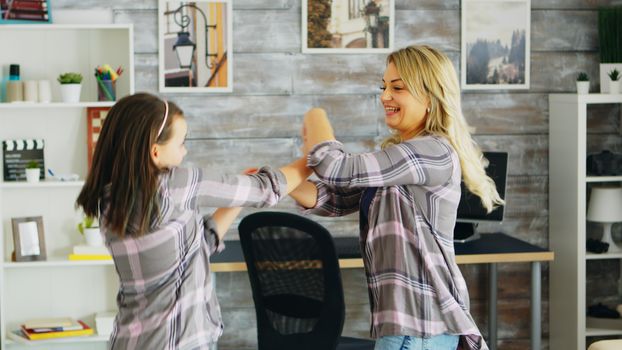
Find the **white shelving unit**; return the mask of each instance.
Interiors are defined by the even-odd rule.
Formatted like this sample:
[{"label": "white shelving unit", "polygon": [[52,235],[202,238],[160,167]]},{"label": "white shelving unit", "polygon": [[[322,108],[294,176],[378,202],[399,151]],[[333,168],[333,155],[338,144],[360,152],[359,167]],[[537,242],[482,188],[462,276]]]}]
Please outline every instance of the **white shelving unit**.
[{"label": "white shelving unit", "polygon": [[[87,173],[86,112],[87,107],[110,107],[113,102],[98,102],[94,70],[98,65],[109,64],[113,67],[122,66],[124,71],[116,85],[118,98],[133,93],[134,80],[133,43],[133,25],[52,25],[0,25],[0,47],[16,49],[0,51],[0,67],[15,63],[20,64],[22,80],[50,80],[52,84],[52,103],[0,103],[0,139],[41,138],[45,140],[44,156],[45,166],[60,174],[77,173],[81,180],[64,182],[48,180],[33,184],[22,182],[0,182],[0,349],[106,349],[107,336],[95,336],[25,342],[9,339],[8,335],[27,319],[68,316],[82,320],[94,328],[94,313],[116,309],[116,295],[118,288],[118,280],[111,261],[69,261],[67,257],[73,246],[84,241],[75,227],[82,215],[74,209],[75,200],[83,184]],[[43,216],[47,261],[11,262],[13,247],[11,217]],[[81,99],[79,103],[62,103],[56,78],[61,72],[81,72],[83,76]]]},{"label": "white shelving unit", "polygon": [[602,177],[586,176],[587,138],[588,105],[603,104],[622,104],[622,95],[600,94],[579,95],[575,94],[549,94],[550,123],[549,140],[549,230],[550,248],[555,252],[556,258],[550,265],[550,350],[586,350],[586,336],[622,335],[622,329],[612,329],[588,327],[586,323],[586,260],[605,259],[622,259],[622,254],[590,254],[586,252],[586,228],[587,184],[602,182],[622,182],[622,176],[612,176]]}]

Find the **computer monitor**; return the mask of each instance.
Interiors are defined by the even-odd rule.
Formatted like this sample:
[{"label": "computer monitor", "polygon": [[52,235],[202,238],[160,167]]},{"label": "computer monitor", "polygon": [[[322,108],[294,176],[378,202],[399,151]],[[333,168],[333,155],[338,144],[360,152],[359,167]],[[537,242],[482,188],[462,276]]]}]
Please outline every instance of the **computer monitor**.
[{"label": "computer monitor", "polygon": [[[457,213],[457,221],[454,230],[454,242],[465,242],[479,238],[477,230],[477,223],[484,221],[502,222],[504,213],[504,206],[500,206],[496,208],[488,214],[482,205],[480,198],[476,195],[470,192],[462,181],[461,188],[461,196]],[[495,182],[497,190],[501,197],[505,199],[508,152],[484,152],[484,157],[490,161],[485,173]]]}]

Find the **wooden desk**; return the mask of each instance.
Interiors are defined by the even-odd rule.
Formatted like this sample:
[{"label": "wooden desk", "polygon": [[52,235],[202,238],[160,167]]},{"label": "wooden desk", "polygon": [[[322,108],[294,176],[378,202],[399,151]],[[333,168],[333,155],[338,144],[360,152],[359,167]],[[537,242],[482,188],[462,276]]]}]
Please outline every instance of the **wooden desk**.
[{"label": "wooden desk", "polygon": [[[457,264],[489,264],[489,336],[487,340],[490,350],[495,350],[497,341],[497,263],[512,263],[527,262],[531,263],[531,349],[537,350],[541,348],[541,261],[553,261],[554,257],[553,252],[530,244],[502,233],[494,233],[490,234],[482,234],[480,239],[469,242],[454,244]],[[246,266],[239,241],[225,241],[226,247],[223,252],[212,257],[211,272],[219,272],[246,271]],[[341,268],[363,268],[363,263],[359,248],[358,237],[339,237],[334,240]]]}]

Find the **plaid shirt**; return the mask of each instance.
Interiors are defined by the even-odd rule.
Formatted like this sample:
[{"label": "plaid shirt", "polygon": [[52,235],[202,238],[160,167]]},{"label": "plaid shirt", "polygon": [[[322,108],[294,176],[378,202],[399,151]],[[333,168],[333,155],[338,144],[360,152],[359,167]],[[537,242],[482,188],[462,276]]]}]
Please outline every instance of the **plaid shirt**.
[{"label": "plaid shirt", "polygon": [[453,232],[460,195],[461,170],[458,156],[446,139],[434,136],[424,136],[412,139],[376,152],[356,155],[345,153],[340,142],[328,141],[315,146],[309,154],[308,166],[312,167],[320,180],[317,184],[318,196],[316,207],[307,211],[322,216],[342,216],[358,211],[363,190],[369,187],[379,187],[369,207],[368,222],[361,223],[360,242],[367,277],[372,317],[371,336],[375,338],[392,335],[405,335],[428,337],[444,333],[461,335],[461,347],[465,349],[488,349],[469,311],[469,299],[466,284],[456,263],[453,242]]},{"label": "plaid shirt", "polygon": [[[199,206],[222,207],[251,206],[259,207],[275,205],[285,191],[286,183],[282,173],[264,168],[257,174],[249,176],[207,177],[203,170],[176,168],[162,176],[158,193],[160,200],[160,222],[142,237],[120,239],[113,233],[105,230],[105,221],[102,226],[106,236],[106,242],[113,256],[115,267],[120,279],[120,289],[117,296],[118,312],[109,345],[110,349],[150,349],[209,349],[209,345],[217,340],[222,333],[223,327],[219,306],[211,280],[209,268],[209,258],[212,253],[223,250],[223,244],[218,243],[213,220],[209,217],[202,217],[199,213]],[[106,209],[106,196],[103,202]]]}]

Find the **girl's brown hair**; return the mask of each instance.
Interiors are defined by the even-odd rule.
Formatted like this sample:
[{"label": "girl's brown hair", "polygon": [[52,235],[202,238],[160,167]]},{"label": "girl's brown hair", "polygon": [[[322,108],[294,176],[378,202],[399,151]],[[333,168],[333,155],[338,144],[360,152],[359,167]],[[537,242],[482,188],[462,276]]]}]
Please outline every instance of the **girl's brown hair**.
[{"label": "girl's brown hair", "polygon": [[[159,202],[156,197],[158,186],[158,177],[162,171],[153,162],[150,155],[151,146],[155,144],[165,144],[172,136],[172,122],[174,118],[183,117],[183,112],[173,102],[168,102],[168,116],[165,121],[165,102],[153,95],[142,92],[122,98],[114,105],[106,116],[94,153],[92,164],[84,185],[76,201],[76,207],[81,207],[86,215],[99,218],[103,216],[106,228],[122,238],[127,234],[137,236],[143,235],[158,218]],[[106,212],[100,212],[99,206],[106,195]],[[158,131],[164,121],[166,123],[159,136]],[[109,192],[105,187],[110,186]]]}]

